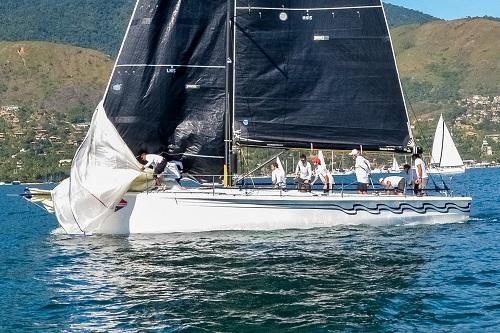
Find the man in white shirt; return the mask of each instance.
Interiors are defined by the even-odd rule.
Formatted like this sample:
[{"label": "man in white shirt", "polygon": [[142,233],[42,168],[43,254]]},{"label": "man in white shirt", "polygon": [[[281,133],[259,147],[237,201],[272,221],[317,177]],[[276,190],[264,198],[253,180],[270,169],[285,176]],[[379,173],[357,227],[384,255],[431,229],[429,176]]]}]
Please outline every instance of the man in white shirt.
[{"label": "man in white shirt", "polygon": [[[165,168],[166,162],[165,164],[164,159],[161,155],[153,154],[148,154],[144,151],[140,153],[140,158],[147,163],[143,165],[142,170],[144,170],[148,168],[152,168],[153,169],[155,174],[159,174],[159,173],[163,172],[164,166]],[[163,169],[159,170],[162,166],[163,168]]]},{"label": "man in white shirt", "polygon": [[379,182],[385,189],[387,194],[401,194],[404,192],[405,186],[405,178],[398,176],[388,176],[390,177],[381,178],[380,177]]},{"label": "man in white shirt", "polygon": [[323,184],[323,192],[325,193],[329,193],[330,187],[334,182],[333,183],[333,178],[330,173],[325,166],[321,164],[321,160],[317,157],[314,157],[312,160],[314,167],[315,167],[314,172],[315,177],[311,185],[315,185],[314,184],[319,178]]},{"label": "man in white shirt", "polygon": [[412,159],[414,162],[415,169],[416,173],[416,179],[415,183],[418,184],[418,191],[417,195],[420,196],[425,196],[426,194],[425,190],[427,185],[428,177],[427,171],[426,170],[426,166],[423,160],[421,159],[420,154],[417,153],[412,155]]},{"label": "man in white shirt", "polygon": [[349,155],[351,155],[355,161],[355,172],[358,184],[358,194],[367,194],[368,187],[369,181],[369,176],[371,172],[371,167],[369,161],[359,154],[358,149],[353,149]]},{"label": "man in white shirt", "polygon": [[295,171],[298,183],[298,189],[301,191],[305,191],[309,192],[311,191],[311,187],[310,183],[312,175],[312,169],[311,165],[307,160],[305,154],[301,154],[300,159],[298,163]]},{"label": "man in white shirt", "polygon": [[279,167],[277,162],[273,162],[271,165],[272,173],[271,175],[272,179],[272,184],[273,184],[275,188],[286,189],[286,179],[285,172],[281,169]]}]

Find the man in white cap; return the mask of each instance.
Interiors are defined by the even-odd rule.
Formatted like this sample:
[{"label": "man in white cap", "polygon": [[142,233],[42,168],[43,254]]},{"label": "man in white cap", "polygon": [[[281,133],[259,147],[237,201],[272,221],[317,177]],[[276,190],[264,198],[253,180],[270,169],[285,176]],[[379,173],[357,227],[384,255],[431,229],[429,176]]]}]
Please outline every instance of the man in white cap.
[{"label": "man in white cap", "polygon": [[367,194],[368,187],[369,181],[369,176],[371,172],[371,167],[369,161],[359,154],[358,149],[353,149],[349,155],[351,155],[355,161],[355,172],[358,184],[357,190],[359,194]]}]

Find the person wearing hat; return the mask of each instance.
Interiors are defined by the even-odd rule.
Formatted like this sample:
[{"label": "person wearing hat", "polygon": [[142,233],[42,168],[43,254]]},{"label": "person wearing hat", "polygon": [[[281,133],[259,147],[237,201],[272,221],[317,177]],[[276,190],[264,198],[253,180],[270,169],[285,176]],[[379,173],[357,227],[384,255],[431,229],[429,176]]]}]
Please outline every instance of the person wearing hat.
[{"label": "person wearing hat", "polygon": [[312,162],[314,166],[314,173],[315,177],[311,185],[315,185],[314,184],[319,178],[323,184],[323,192],[325,193],[329,193],[330,188],[330,184],[334,184],[333,178],[330,173],[325,166],[321,164],[321,160],[317,157],[313,157]]},{"label": "person wearing hat", "polygon": [[309,192],[311,191],[311,187],[310,183],[312,175],[312,171],[311,164],[308,162],[305,154],[301,154],[300,159],[297,165],[295,173],[296,173],[298,187],[299,191],[303,191]]},{"label": "person wearing hat", "polygon": [[406,182],[404,177],[396,176],[391,176],[389,177],[381,178],[380,177],[379,182],[385,189],[387,194],[400,194],[404,193],[405,186]]},{"label": "person wearing hat", "polygon": [[358,149],[353,149],[349,154],[355,161],[355,172],[358,185],[357,189],[359,194],[367,194],[368,187],[369,181],[369,176],[371,172],[371,167],[369,161],[359,154]]}]

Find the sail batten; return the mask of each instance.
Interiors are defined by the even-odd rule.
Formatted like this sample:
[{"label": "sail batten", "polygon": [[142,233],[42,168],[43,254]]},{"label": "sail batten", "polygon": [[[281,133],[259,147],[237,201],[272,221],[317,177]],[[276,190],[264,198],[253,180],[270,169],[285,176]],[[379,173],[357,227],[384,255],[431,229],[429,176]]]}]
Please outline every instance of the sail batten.
[{"label": "sail batten", "polygon": [[116,66],[117,67],[176,67],[197,68],[214,68],[223,69],[227,68],[225,66],[211,65],[189,65],[169,64],[121,64]]}]

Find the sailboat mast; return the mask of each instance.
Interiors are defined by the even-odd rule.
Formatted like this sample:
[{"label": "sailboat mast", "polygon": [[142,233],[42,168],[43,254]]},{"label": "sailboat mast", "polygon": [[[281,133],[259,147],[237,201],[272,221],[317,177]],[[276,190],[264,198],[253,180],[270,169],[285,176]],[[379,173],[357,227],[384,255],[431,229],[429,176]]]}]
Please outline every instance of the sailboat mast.
[{"label": "sailboat mast", "polygon": [[226,29],[226,78],[225,93],[226,99],[225,122],[225,142],[224,165],[224,186],[228,187],[232,185],[232,175],[234,172],[234,168],[232,156],[233,136],[234,101],[234,60],[235,56],[234,41],[234,23],[235,0],[227,0]]}]

